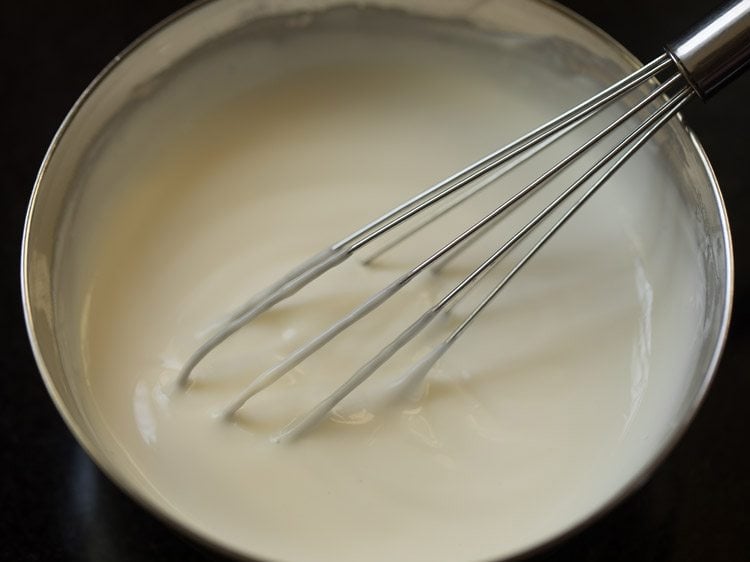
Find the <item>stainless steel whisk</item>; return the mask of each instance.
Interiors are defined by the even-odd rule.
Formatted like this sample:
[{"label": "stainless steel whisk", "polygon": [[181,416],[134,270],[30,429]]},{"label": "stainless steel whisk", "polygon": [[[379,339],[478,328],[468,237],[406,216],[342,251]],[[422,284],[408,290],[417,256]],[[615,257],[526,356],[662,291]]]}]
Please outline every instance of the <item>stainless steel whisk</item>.
[{"label": "stainless steel whisk", "polygon": [[243,326],[347,259],[365,246],[454,194],[458,197],[449,207],[415,226],[367,259],[367,263],[416,232],[496,179],[624,96],[637,90],[645,93],[640,100],[596,134],[470,227],[279,363],[258,376],[224,411],[224,418],[230,418],[253,396],[280,378],[347,328],[381,305],[426,269],[451,258],[519,202],[564,170],[607,136],[643,112],[649,112],[637,126],[469,274],[360,368],[344,383],[305,415],[295,420],[275,437],[278,442],[296,437],[325,418],[335,406],[421,331],[442,311],[454,304],[497,264],[500,259],[584,184],[593,182],[553,224],[450,334],[421,359],[398,383],[405,388],[420,382],[431,368],[526,263],[617,170],[695,95],[705,100],[750,63],[750,0],[739,0],[729,3],[677,41],[668,45],[662,55],[605,90],[515,141],[417,195],[317,254],[256,295],[238,310],[204,343],[187,359],[178,376],[178,386],[185,388],[194,369],[205,356]]}]

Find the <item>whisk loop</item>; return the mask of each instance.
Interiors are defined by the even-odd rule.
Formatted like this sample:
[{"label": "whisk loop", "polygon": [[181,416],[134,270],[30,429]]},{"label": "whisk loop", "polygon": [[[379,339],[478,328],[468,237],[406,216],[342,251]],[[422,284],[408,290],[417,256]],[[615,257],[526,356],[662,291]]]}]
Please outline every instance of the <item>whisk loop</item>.
[{"label": "whisk loop", "polygon": [[446,338],[424,355],[397,384],[411,388],[420,383],[431,369],[507,284],[606,181],[696,94],[704,99],[750,59],[750,0],[742,0],[732,3],[650,63],[572,109],[424,191],[317,254],[240,307],[219,329],[188,358],[178,375],[178,385],[186,388],[193,370],[205,356],[243,326],[351,257],[354,253],[443,201],[445,206],[417,223],[363,260],[367,265],[483,190],[504,175],[615,103],[622,103],[623,97],[640,90],[642,98],[601,130],[479,220],[304,345],[255,378],[222,413],[225,419],[231,418],[254,395],[268,387],[352,325],[371,313],[427,269],[441,268],[492,228],[503,216],[610,136],[646,112],[650,112],[627,134],[457,284],[309,412],[291,423],[272,439],[279,441],[294,439],[320,422],[332,409],[442,313],[472,291],[512,248],[536,229],[586,184],[592,184],[566,209]]}]

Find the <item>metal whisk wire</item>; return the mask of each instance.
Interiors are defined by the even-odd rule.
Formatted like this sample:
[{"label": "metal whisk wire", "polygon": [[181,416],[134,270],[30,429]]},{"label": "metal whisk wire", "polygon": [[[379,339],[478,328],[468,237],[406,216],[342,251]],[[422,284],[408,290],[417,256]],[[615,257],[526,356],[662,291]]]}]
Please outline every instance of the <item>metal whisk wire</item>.
[{"label": "metal whisk wire", "polygon": [[[518,272],[612,175],[695,95],[706,98],[750,60],[750,0],[740,0],[732,3],[679,41],[668,47],[666,53],[603,91],[517,140],[415,196],[309,259],[249,301],[237,311],[202,345],[189,357],[178,375],[178,385],[185,388],[194,369],[203,358],[232,334],[264,312],[295,293],[372,242],[442,201],[447,205],[365,259],[369,263],[490,185],[498,178],[602,111],[637,90],[647,91],[640,100],[586,141],[478,221],[318,335],[256,378],[223,412],[223,418],[230,418],[253,396],[283,376],[342,332],[380,306],[427,269],[451,259],[489,229],[507,212],[612,134],[646,111],[650,112],[640,123],[456,285],[308,413],[295,420],[273,438],[278,442],[298,436],[324,419],[333,408],[445,310],[471,291],[506,254],[586,184],[592,183],[556,220],[448,336],[417,362],[396,384],[406,388],[417,384]],[[654,78],[669,73],[659,84]]]}]

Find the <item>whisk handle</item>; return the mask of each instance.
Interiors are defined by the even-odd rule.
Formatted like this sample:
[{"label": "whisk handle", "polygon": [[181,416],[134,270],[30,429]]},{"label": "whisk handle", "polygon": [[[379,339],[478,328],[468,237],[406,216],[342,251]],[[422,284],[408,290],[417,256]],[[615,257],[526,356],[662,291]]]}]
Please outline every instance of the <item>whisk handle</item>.
[{"label": "whisk handle", "polygon": [[736,0],[725,5],[677,40],[667,45],[666,50],[676,63],[687,80],[699,96],[705,100],[742,71],[750,64],[750,0]]}]

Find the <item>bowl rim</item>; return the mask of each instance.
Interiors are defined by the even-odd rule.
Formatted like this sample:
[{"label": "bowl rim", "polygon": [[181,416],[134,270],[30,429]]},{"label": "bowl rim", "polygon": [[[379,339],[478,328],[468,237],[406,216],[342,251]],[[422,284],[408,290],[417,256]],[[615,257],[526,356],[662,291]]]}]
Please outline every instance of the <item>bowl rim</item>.
[{"label": "bowl rim", "polygon": [[[118,53],[88,84],[66,115],[53,137],[43,159],[34,182],[24,222],[21,247],[20,274],[22,305],[26,328],[35,361],[44,384],[60,415],[78,443],[105,476],[133,500],[168,526],[197,542],[233,559],[251,561],[260,559],[247,552],[241,552],[220,541],[198,526],[177,518],[121,475],[117,468],[102,455],[98,446],[91,441],[72,416],[56,387],[42,353],[37,337],[30,299],[29,258],[29,242],[31,225],[49,165],[71,124],[97,89],[127,57],[150,39],[178,21],[206,6],[224,0],[194,0],[149,28]],[[670,430],[657,452],[612,495],[595,509],[535,545],[509,554],[499,560],[512,561],[525,559],[555,547],[604,516],[646,483],[655,471],[673,450],[695,417],[714,379],[727,340],[734,295],[734,269],[733,247],[727,213],[716,175],[706,153],[695,134],[685,123],[682,115],[678,114],[677,119],[704,168],[717,210],[725,252],[723,265],[726,271],[721,322],[717,335],[717,342],[700,386],[684,414]],[[581,15],[554,0],[532,0],[537,4],[558,13],[606,43],[634,70],[642,65],[641,61],[609,34]],[[264,557],[263,562],[274,562]]]}]

